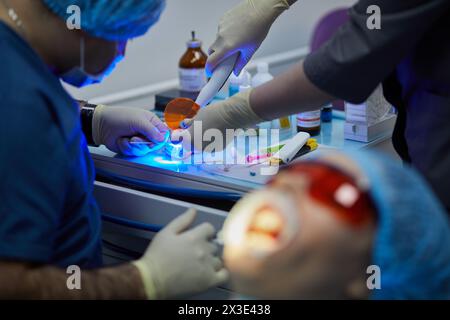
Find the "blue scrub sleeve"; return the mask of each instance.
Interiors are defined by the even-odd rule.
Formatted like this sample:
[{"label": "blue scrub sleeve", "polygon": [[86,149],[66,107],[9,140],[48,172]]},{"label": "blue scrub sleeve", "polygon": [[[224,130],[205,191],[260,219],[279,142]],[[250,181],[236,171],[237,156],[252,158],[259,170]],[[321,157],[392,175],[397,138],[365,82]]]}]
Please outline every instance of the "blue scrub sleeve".
[{"label": "blue scrub sleeve", "polygon": [[44,99],[32,99],[26,95],[20,95],[20,91],[16,90],[1,101],[4,106],[0,120],[0,260],[12,260],[39,263],[45,263],[49,261],[53,252],[54,238],[63,212],[67,180],[65,171],[68,161],[60,161],[67,158],[64,148],[55,148],[64,144],[60,141],[64,138],[59,127],[55,125],[55,116],[46,104]]}]

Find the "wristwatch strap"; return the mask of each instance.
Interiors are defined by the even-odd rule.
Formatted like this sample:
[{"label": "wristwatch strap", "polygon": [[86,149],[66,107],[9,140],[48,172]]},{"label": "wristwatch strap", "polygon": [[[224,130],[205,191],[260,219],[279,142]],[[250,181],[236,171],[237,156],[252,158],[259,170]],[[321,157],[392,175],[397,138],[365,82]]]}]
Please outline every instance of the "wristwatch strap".
[{"label": "wristwatch strap", "polygon": [[99,146],[95,144],[93,137],[93,126],[92,126],[95,109],[97,105],[90,104],[86,102],[80,101],[81,111],[80,110],[81,116],[81,121],[82,131],[84,132],[88,145],[95,146]]}]

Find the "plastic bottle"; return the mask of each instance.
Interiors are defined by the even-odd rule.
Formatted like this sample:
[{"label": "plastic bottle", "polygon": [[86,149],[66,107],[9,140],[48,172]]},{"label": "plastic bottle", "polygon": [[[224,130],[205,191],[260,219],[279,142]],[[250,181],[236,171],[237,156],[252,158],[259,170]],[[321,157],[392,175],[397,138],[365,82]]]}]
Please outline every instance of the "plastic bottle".
[{"label": "plastic bottle", "polygon": [[243,83],[245,79],[244,78],[248,72],[245,68],[244,68],[239,75],[239,76],[234,75],[234,73],[231,74],[229,80],[229,97],[231,97],[238,93],[240,91],[240,87]]},{"label": "plastic bottle", "polygon": [[[239,78],[239,81],[238,92],[243,92],[251,89],[252,87],[252,79],[251,75],[247,70],[243,69],[241,73],[238,78]],[[245,135],[253,135],[251,131],[247,131],[246,130]]]},{"label": "plastic bottle", "polygon": [[207,59],[207,55],[203,51],[201,47],[203,43],[195,37],[195,31],[192,31],[192,39],[187,42],[187,51],[183,55],[180,60],[179,65],[179,77],[181,90],[189,92],[200,92],[207,82],[205,70],[206,63]]},{"label": "plastic bottle", "polygon": [[239,92],[243,92],[252,88],[252,79],[251,75],[248,71],[244,70],[241,74],[241,82],[239,86]]},{"label": "plastic bottle", "polygon": [[269,67],[268,63],[259,63],[257,66],[257,74],[253,77],[252,81],[252,85],[253,87],[257,87],[263,84],[272,80],[273,80],[273,76],[269,73]]},{"label": "plastic bottle", "polygon": [[324,107],[321,112],[321,121],[325,123],[326,122],[331,122],[332,120],[332,105],[328,105]]},{"label": "plastic bottle", "polygon": [[[279,129],[280,135],[280,139],[283,140],[288,138],[292,135],[291,122],[288,116],[283,118],[278,119],[271,122],[262,124],[260,128],[268,129],[269,128],[275,129]],[[252,82],[253,88],[261,85],[272,80],[273,80],[273,76],[269,72],[269,67],[268,63],[259,63],[257,66],[257,73],[254,77]]]},{"label": "plastic bottle", "polygon": [[[267,63],[259,63],[257,66],[257,74],[253,77],[252,82],[252,87],[257,87],[267,82],[271,81],[274,77],[267,71],[269,71],[269,67]],[[272,122],[270,121],[266,121],[268,122],[264,122],[257,125],[257,128],[261,130],[261,129],[270,130],[272,127]]]}]

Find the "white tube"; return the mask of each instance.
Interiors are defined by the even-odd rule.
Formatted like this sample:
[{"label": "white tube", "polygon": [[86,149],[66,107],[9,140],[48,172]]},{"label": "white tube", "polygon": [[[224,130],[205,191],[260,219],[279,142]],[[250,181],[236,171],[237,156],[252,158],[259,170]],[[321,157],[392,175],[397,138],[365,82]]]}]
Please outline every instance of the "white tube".
[{"label": "white tube", "polygon": [[209,81],[201,91],[196,101],[197,104],[201,107],[205,107],[214,97],[221,89],[224,85],[233,71],[240,53],[239,52],[234,54],[226,59],[215,69],[211,78]]},{"label": "white tube", "polygon": [[271,158],[279,160],[284,164],[288,164],[292,161],[295,156],[302,148],[307,142],[310,138],[310,134],[304,132],[300,132],[285,144],[279,151]]}]

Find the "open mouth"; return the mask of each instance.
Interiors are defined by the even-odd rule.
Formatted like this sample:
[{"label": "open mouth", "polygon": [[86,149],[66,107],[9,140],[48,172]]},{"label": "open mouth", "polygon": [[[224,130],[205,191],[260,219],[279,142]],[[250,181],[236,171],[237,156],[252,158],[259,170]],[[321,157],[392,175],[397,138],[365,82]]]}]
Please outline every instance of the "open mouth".
[{"label": "open mouth", "polygon": [[271,251],[275,249],[279,246],[281,235],[286,223],[282,215],[278,213],[275,209],[269,206],[264,206],[257,211],[252,218],[248,227],[246,238],[246,244],[253,249],[267,251]]},{"label": "open mouth", "polygon": [[238,202],[232,209],[228,218],[225,222],[223,230],[221,234],[225,247],[225,251],[229,257],[244,255],[248,253],[254,257],[261,259],[282,249],[290,242],[297,233],[299,228],[299,224],[296,203],[289,194],[275,190],[262,190],[248,195]]}]

